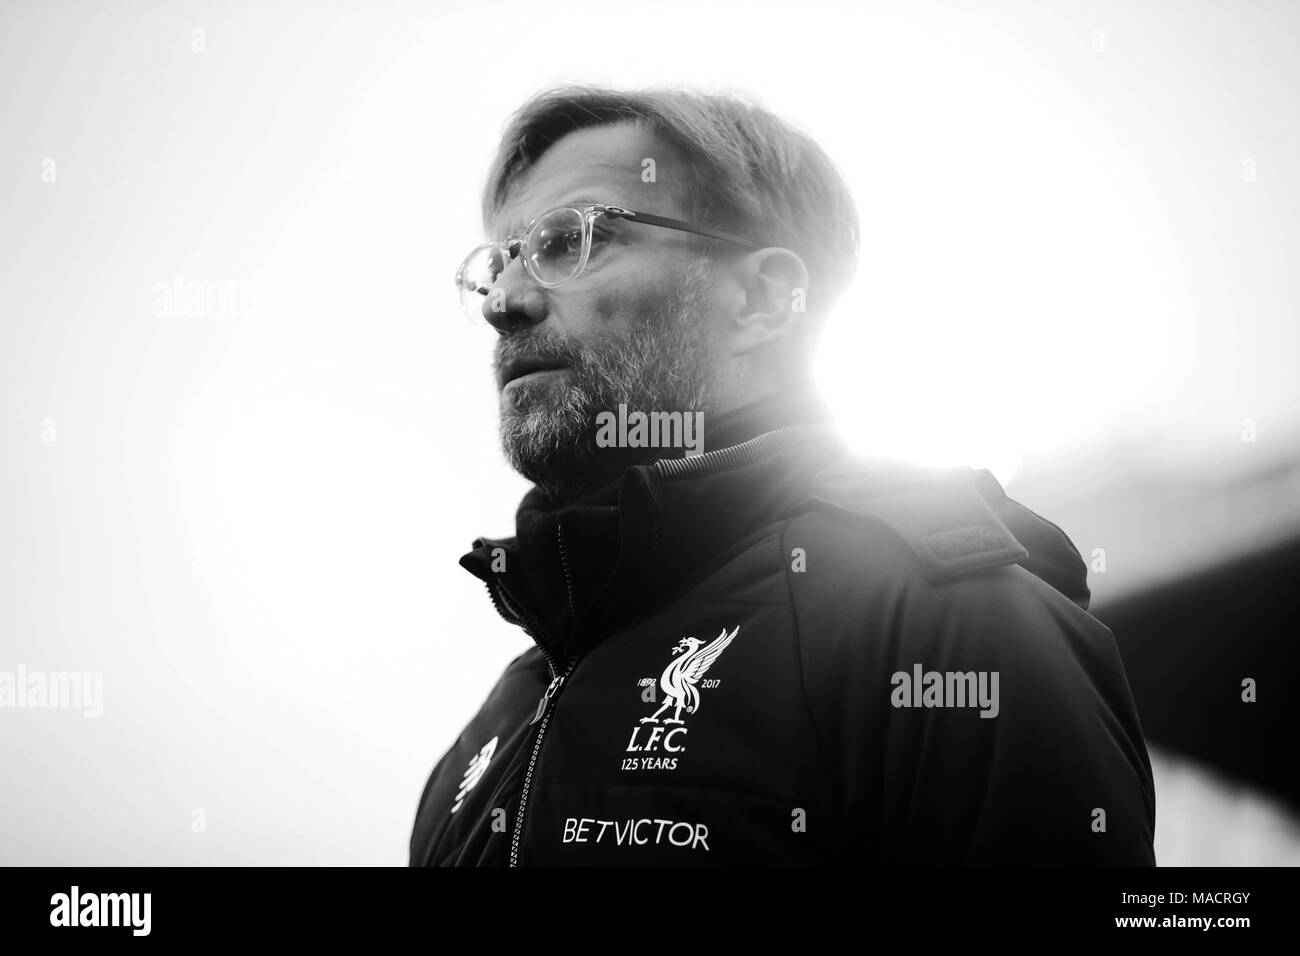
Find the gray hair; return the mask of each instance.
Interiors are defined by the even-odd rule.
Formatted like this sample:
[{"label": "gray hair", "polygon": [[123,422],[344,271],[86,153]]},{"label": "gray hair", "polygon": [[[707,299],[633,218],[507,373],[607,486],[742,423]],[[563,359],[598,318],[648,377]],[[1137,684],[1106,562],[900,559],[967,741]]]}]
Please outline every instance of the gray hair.
[{"label": "gray hair", "polygon": [[482,204],[485,224],[501,209],[515,180],[561,137],[578,129],[625,122],[642,124],[685,155],[692,175],[679,194],[690,216],[703,224],[736,233],[757,244],[789,248],[802,257],[809,272],[807,312],[824,316],[853,277],[858,261],[859,229],[855,203],[842,177],[823,150],[811,138],[764,109],[733,96],[672,90],[624,91],[588,86],[568,86],[541,92],[526,102],[510,119],[488,177]]}]

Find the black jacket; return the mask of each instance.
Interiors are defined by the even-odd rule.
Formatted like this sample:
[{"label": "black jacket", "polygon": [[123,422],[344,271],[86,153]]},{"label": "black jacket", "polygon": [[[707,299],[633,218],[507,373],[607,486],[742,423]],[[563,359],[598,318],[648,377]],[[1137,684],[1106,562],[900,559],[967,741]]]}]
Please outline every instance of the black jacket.
[{"label": "black jacket", "polygon": [[1089,613],[1085,566],[1062,531],[1010,499],[987,471],[922,469],[849,455],[831,427],[817,421],[783,428],[698,456],[630,468],[614,486],[557,511],[534,489],[520,506],[514,539],[480,539],[460,563],[483,580],[503,618],[524,628],[535,643],[511,662],[479,710],[435,767],[419,803],[410,846],[411,865],[720,864],[1153,864],[1154,795],[1148,753],[1113,635]]}]

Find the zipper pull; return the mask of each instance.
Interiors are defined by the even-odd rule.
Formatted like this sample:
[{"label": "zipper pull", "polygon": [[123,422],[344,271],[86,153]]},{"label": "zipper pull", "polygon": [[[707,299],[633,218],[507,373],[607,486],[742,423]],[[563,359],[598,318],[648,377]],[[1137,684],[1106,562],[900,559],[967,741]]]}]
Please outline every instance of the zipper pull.
[{"label": "zipper pull", "polygon": [[544,713],[548,704],[564,680],[564,676],[560,675],[555,677],[551,682],[539,701],[538,707],[534,718],[530,721],[530,725],[535,723],[540,720]]}]

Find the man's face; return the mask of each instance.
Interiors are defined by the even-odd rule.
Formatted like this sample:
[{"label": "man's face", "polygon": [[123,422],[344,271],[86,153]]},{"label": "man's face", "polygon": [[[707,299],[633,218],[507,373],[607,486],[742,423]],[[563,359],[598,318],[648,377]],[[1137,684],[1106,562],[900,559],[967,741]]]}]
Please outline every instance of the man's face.
[{"label": "man's face", "polygon": [[[711,268],[682,232],[624,221],[600,219],[589,262],[578,277],[553,290],[536,285],[517,258],[498,279],[502,310],[493,312],[489,295],[482,314],[501,332],[495,355],[503,447],[512,465],[527,478],[564,498],[602,484],[642,453],[596,447],[596,415],[625,403],[629,411],[708,411],[720,372]],[[561,204],[604,203],[689,220],[675,187],[688,174],[681,158],[638,125],[620,124],[578,130],[558,140],[514,185],[490,226],[493,237],[519,233],[536,214]],[[655,182],[642,181],[645,159],[655,160]]]}]

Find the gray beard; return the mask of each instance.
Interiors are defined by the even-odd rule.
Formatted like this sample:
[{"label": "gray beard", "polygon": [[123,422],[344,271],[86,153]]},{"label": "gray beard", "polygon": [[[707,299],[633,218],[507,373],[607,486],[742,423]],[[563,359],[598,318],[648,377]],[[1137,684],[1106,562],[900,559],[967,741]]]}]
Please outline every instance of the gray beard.
[{"label": "gray beard", "polygon": [[500,438],[509,464],[557,504],[570,501],[614,479],[627,466],[650,458],[674,456],[674,450],[605,448],[597,447],[597,415],[601,412],[617,413],[620,402],[630,411],[709,412],[715,397],[720,364],[714,359],[705,328],[709,299],[708,271],[697,261],[668,298],[630,329],[606,332],[581,348],[530,329],[499,341],[495,364],[517,356],[536,356],[562,363],[569,369],[561,379],[516,383],[500,399]]}]

